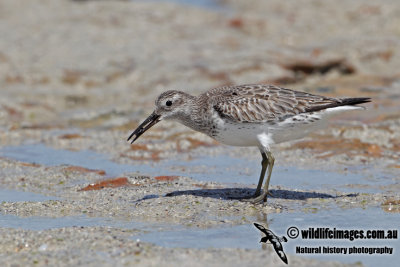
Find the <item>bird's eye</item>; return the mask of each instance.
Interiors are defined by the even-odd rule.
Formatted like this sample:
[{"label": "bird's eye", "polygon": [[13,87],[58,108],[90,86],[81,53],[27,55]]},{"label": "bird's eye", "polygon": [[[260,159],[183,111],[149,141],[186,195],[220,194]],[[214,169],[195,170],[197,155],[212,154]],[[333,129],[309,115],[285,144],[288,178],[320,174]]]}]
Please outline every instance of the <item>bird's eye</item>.
[{"label": "bird's eye", "polygon": [[171,100],[167,100],[169,101],[166,101],[165,105],[166,103],[166,106],[171,106],[172,105],[172,101]]}]

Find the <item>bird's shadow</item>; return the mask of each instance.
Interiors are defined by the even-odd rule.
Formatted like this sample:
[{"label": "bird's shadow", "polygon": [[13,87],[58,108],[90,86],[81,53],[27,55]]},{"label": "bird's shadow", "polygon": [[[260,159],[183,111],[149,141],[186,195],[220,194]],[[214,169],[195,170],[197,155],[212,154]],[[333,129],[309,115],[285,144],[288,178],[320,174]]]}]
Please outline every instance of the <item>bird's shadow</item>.
[{"label": "bird's shadow", "polygon": [[[226,188],[222,189],[204,189],[190,190],[174,191],[169,193],[164,196],[168,197],[186,195],[190,195],[202,197],[209,197],[218,199],[231,200],[243,198],[250,197],[254,195],[256,190],[248,188]],[[295,200],[303,200],[311,198],[328,198],[353,197],[357,196],[359,194],[330,195],[330,194],[314,192],[310,192],[294,191],[277,189],[275,190],[270,190],[271,196],[268,198],[275,198]]]}]

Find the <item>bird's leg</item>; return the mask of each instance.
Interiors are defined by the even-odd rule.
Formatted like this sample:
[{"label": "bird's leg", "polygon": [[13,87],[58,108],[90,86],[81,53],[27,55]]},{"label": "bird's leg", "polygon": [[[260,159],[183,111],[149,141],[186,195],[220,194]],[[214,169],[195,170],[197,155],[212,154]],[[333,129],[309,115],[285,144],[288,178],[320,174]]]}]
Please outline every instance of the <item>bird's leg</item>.
[{"label": "bird's leg", "polygon": [[261,194],[257,197],[251,200],[252,203],[257,204],[255,203],[265,202],[267,198],[268,195],[271,195],[268,190],[269,186],[269,184],[275,159],[270,151],[266,151],[265,153],[267,157],[268,163],[268,167],[267,180],[264,186],[264,189],[262,194]]},{"label": "bird's leg", "polygon": [[258,184],[256,191],[254,195],[254,197],[258,197],[260,195],[261,191],[261,189],[265,175],[266,170],[269,164],[268,158],[265,152],[261,152],[262,158],[263,158],[261,163],[262,167]]},{"label": "bird's leg", "polygon": [[272,172],[272,171],[274,164],[275,159],[270,151],[267,151],[267,153],[268,161],[270,162],[269,165],[267,180],[264,186],[264,191],[267,192],[268,195],[272,196],[268,189],[269,189],[269,185]]},{"label": "bird's leg", "polygon": [[263,158],[261,163],[262,167],[258,184],[255,194],[252,197],[242,198],[242,201],[248,202],[252,202],[256,199],[261,195],[261,189],[265,175],[265,173],[269,165],[269,160],[267,155],[265,152],[261,151],[262,158]]}]

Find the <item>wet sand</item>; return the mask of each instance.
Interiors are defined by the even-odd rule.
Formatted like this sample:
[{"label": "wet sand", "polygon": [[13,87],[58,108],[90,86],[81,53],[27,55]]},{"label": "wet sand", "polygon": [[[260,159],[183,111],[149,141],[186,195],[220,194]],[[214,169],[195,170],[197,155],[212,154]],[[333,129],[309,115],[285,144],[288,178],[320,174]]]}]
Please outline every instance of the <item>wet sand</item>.
[{"label": "wet sand", "polygon": [[[400,160],[400,60],[397,49],[400,39],[399,5],[394,0],[378,4],[373,1],[310,2],[254,1],[224,0],[215,5],[184,5],[172,2],[119,1],[0,0],[0,229],[1,233],[0,252],[2,266],[86,265],[197,266],[211,265],[232,266],[284,265],[271,247],[258,245],[260,234],[252,225],[253,221],[265,224],[282,237],[289,226],[321,224],[330,227],[394,228],[399,220]],[[294,89],[331,96],[365,96],[373,99],[365,111],[350,112],[332,120],[330,127],[301,140],[279,145],[273,149],[276,160],[271,185],[273,195],[264,206],[240,202],[231,198],[254,193],[258,178],[260,155],[256,148],[237,148],[224,146],[205,136],[172,122],[162,122],[131,146],[126,140],[132,130],[152,111],[154,100],[159,93],[168,89],[179,89],[195,95],[220,84],[271,83]],[[294,240],[284,245],[291,266],[326,266],[371,265],[374,261],[365,257],[311,257],[295,255]],[[395,263],[394,256],[381,256],[379,260],[389,266]],[[399,248],[398,241],[386,244]]]}]

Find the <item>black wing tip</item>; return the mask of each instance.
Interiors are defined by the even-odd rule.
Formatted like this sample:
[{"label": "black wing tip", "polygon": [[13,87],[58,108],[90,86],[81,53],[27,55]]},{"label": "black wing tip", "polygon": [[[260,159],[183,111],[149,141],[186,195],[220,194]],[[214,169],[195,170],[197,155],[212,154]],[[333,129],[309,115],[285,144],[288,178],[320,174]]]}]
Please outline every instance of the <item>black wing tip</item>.
[{"label": "black wing tip", "polygon": [[363,97],[361,98],[346,98],[342,99],[342,105],[355,105],[367,103],[372,101],[371,98],[367,97]]},{"label": "black wing tip", "polygon": [[334,99],[336,100],[332,103],[324,105],[320,105],[306,109],[305,113],[306,112],[315,112],[330,108],[332,108],[342,106],[355,106],[355,105],[367,103],[372,101],[371,98],[367,97],[364,97],[360,98],[350,98]]}]

